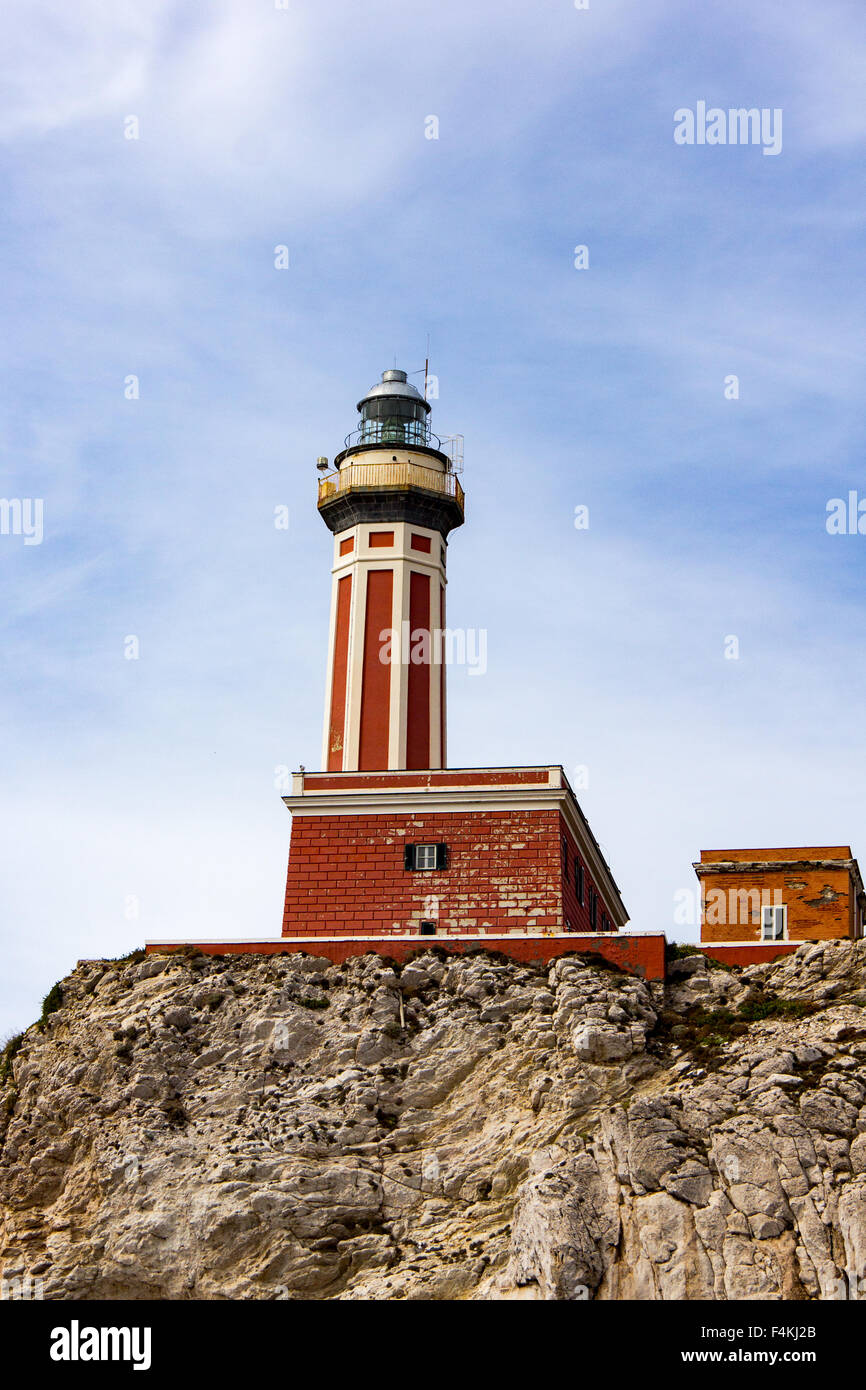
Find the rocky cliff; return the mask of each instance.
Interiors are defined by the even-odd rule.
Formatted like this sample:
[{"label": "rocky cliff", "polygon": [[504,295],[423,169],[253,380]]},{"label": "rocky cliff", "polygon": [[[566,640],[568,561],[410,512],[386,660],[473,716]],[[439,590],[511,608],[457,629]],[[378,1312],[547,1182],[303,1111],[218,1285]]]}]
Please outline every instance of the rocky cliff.
[{"label": "rocky cliff", "polygon": [[866,955],[863,942],[804,947],[784,961],[738,972],[712,967],[699,955],[677,960],[668,985],[650,985],[574,955],[538,970],[482,953],[460,959],[428,952],[401,969],[371,955],[338,967],[310,957],[158,957],[83,964],[52,993],[42,1022],[8,1047],[0,1071],[0,1270],[5,1278],[41,1280],[45,1298],[456,1299],[807,1299],[839,1297],[866,1273]]}]

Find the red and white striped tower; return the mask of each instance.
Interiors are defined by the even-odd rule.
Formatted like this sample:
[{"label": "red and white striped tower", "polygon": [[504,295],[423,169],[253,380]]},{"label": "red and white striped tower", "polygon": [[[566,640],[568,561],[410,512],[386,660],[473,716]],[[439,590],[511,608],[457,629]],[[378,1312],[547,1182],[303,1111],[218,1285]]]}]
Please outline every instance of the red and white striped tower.
[{"label": "red and white striped tower", "polygon": [[358,404],[362,422],[334,461],[335,471],[320,481],[318,508],[335,539],[322,769],[331,771],[442,769],[446,766],[445,665],[440,634],[445,627],[446,551],[448,533],[464,521],[464,496],[450,457],[429,430],[430,405],[401,371],[393,368]]}]

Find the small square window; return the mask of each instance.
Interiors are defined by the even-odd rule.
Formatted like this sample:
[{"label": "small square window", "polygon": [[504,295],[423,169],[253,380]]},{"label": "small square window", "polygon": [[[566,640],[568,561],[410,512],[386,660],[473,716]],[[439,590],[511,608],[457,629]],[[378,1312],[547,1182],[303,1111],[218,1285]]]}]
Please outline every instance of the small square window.
[{"label": "small square window", "polygon": [[424,871],[441,870],[447,868],[447,845],[443,843],[436,844],[409,844],[405,846],[404,859],[406,869],[416,871]]},{"label": "small square window", "polygon": [[784,940],[786,935],[786,907],[782,905],[764,905],[761,910],[762,928],[762,939],[765,941]]}]

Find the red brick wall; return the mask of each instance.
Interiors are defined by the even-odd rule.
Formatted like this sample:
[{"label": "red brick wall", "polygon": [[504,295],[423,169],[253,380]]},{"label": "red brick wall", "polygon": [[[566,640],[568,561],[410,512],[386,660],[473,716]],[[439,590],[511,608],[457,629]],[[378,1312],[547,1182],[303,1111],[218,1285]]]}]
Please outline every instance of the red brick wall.
[{"label": "red brick wall", "polygon": [[[565,818],[560,815],[560,835],[565,837],[568,850],[567,856],[568,860],[563,892],[564,928],[566,920],[572,925],[568,929],[580,932],[589,932],[593,930],[590,924],[589,894],[591,889],[598,893],[597,923],[594,930],[602,931],[602,913],[606,913],[609,920],[608,931],[615,931],[611,910],[602,895],[590,871],[588,866],[566,826]],[[578,900],[575,879],[575,863],[579,858],[584,864],[584,901],[582,906]]]},{"label": "red brick wall", "polygon": [[[294,816],[282,934],[295,936],[417,932],[421,920],[437,920],[437,933],[543,930],[562,933],[567,915],[573,932],[589,931],[588,890],[594,881],[586,870],[587,901],[581,909],[577,903],[573,882],[575,846],[558,809],[528,811],[488,811],[394,815]],[[449,848],[446,870],[414,872],[403,867],[406,843],[444,842]],[[561,841],[565,835],[568,845],[568,872],[563,887]],[[598,928],[606,905],[600,898]],[[438,917],[428,900],[438,899]]]},{"label": "red brick wall", "polygon": [[[438,931],[526,930],[529,925],[561,931],[558,810],[532,812],[464,812],[411,815],[293,816],[283,935],[341,935],[417,931],[419,922],[434,917],[428,898],[438,898]],[[448,844],[449,866],[443,871],[412,872],[404,869],[404,846],[412,842]]]},{"label": "red brick wall", "polygon": [[[752,872],[736,870],[708,874],[702,880],[705,910],[702,914],[701,942],[761,940],[760,901],[787,905],[787,931],[789,939],[796,941],[837,939],[852,936],[855,903],[850,874],[847,869],[800,869],[793,866],[783,869]],[[718,889],[724,893],[724,899],[712,896]],[[724,916],[724,921],[708,920]]]}]

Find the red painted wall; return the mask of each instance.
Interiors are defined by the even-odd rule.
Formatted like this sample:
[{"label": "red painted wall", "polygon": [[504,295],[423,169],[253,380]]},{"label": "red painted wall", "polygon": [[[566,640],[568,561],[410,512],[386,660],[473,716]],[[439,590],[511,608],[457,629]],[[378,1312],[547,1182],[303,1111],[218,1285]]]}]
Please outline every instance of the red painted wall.
[{"label": "red painted wall", "polygon": [[[443,659],[440,664],[440,755],[439,764],[444,770],[447,766],[446,727],[446,665],[443,652]],[[446,629],[445,604],[445,586],[440,584],[440,628],[443,633]]]},{"label": "red painted wall", "polygon": [[348,575],[340,579],[338,585],[330,719],[329,724],[328,771],[338,771],[342,769],[345,738],[345,719],[348,667],[348,649],[352,577]]},{"label": "red painted wall", "polygon": [[[352,956],[373,953],[383,955],[401,962],[432,946],[441,947],[454,954],[467,954],[483,950],[497,952],[524,963],[545,963],[561,955],[592,952],[601,955],[622,970],[650,980],[664,979],[665,957],[665,936],[660,934],[648,936],[587,937],[565,936],[526,938],[490,937],[470,941],[451,938],[413,938],[409,940],[358,937],[349,941],[319,940],[312,942],[291,941],[195,943],[195,948],[207,955],[274,954],[310,954],[340,964]],[[184,948],[184,944],[149,943],[146,948],[148,954],[163,954]]]},{"label": "red painted wall", "polygon": [[461,788],[469,781],[473,787],[530,786],[548,785],[548,768],[525,768],[497,770],[478,770],[471,768],[466,770],[457,769],[425,771],[421,777],[417,771],[382,771],[373,776],[348,773],[338,777],[321,772],[304,772],[304,791],[315,792],[334,790],[359,790],[380,789],[416,791],[427,788]]},{"label": "red painted wall", "polygon": [[393,570],[368,570],[367,579],[359,753],[359,768],[364,771],[388,768],[391,664],[380,661],[381,642],[380,633],[392,627]]},{"label": "red painted wall", "polygon": [[[431,696],[430,687],[432,666],[430,662],[416,663],[410,659],[407,676],[407,732],[406,769],[427,769],[430,764],[430,712]],[[418,631],[430,634],[430,576],[422,572],[410,571],[409,602],[410,644],[414,644]]]},{"label": "red painted wall", "polygon": [[706,955],[730,965],[743,966],[767,962],[781,956],[792,954],[803,941],[794,941],[738,946],[720,945],[701,943],[699,949]]}]

